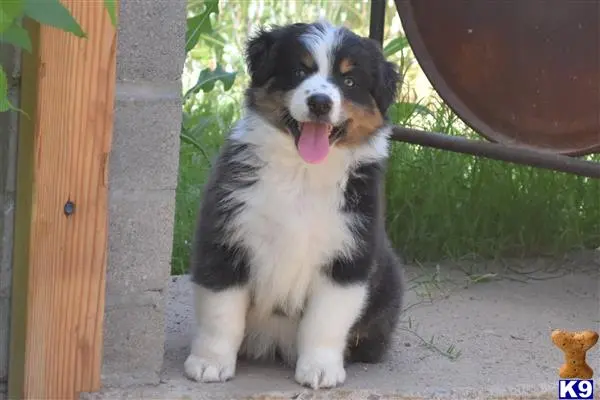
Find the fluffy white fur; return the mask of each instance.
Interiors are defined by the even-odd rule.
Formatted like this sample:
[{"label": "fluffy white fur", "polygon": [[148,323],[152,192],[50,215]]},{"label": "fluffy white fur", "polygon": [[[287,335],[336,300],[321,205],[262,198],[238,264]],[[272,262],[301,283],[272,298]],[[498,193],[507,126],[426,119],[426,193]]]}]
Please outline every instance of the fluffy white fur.
[{"label": "fluffy white fur", "polygon": [[344,120],[342,105],[342,95],[338,87],[331,83],[329,79],[333,65],[331,56],[342,34],[338,28],[331,25],[325,21],[321,21],[326,29],[323,31],[315,28],[311,29],[310,33],[303,37],[303,41],[312,54],[318,69],[314,75],[304,81],[292,92],[290,97],[286,100],[288,103],[288,108],[292,117],[298,121],[305,121],[310,120],[310,115],[306,100],[310,96],[316,94],[324,94],[329,96],[332,102],[332,108],[329,114],[331,121],[334,125],[338,124]]},{"label": "fluffy white fur", "polygon": [[298,360],[296,366],[295,380],[299,383],[313,388],[326,387],[333,387],[344,382],[346,374],[345,373],[343,355],[347,340],[347,333],[361,312],[366,299],[366,288],[364,284],[345,286],[337,285],[326,279],[318,279],[314,287],[298,332]]},{"label": "fluffy white fur", "polygon": [[[321,277],[318,270],[339,255],[348,255],[355,244],[347,222],[359,216],[344,214],[340,211],[351,167],[358,162],[379,160],[387,156],[387,128],[383,128],[361,147],[349,148],[332,147],[327,159],[322,164],[308,164],[301,159],[291,136],[279,131],[256,114],[248,111],[232,132],[230,140],[253,145],[253,154],[240,154],[238,160],[250,166],[261,166],[258,183],[234,192],[233,197],[221,201],[242,201],[246,206],[229,225],[231,244],[242,243],[251,256],[250,281],[245,289],[230,289],[216,293],[194,285],[197,316],[206,324],[198,326],[191,353],[185,364],[186,373],[193,379],[206,382],[227,380],[235,374],[235,357],[239,350],[251,357],[259,358],[271,356],[279,344],[290,364],[296,361],[296,381],[314,388],[336,386],[344,381],[343,353],[348,331],[359,315],[365,302],[366,290],[363,285],[340,286]],[[315,29],[305,40],[319,67],[319,72],[302,83],[287,100],[291,115],[300,122],[309,118],[305,99],[312,93],[326,93],[333,99],[332,118],[336,123],[342,118],[340,90],[326,80],[332,64],[330,56],[339,32],[330,26],[323,32]],[[290,318],[284,318],[273,314],[274,308],[284,311]],[[300,320],[302,308],[305,316]]]},{"label": "fluffy white fur", "polygon": [[[301,383],[325,388],[343,382],[345,376],[341,359],[346,339],[345,334],[359,314],[364,301],[364,287],[342,288],[319,279],[318,269],[335,257],[350,250],[354,239],[348,229],[347,216],[339,212],[350,168],[359,161],[377,160],[387,156],[389,130],[384,128],[362,147],[350,149],[333,147],[327,159],[320,165],[307,164],[301,159],[290,137],[276,130],[258,115],[248,112],[232,132],[231,139],[256,146],[256,153],[241,160],[251,165],[259,162],[262,166],[259,183],[233,193],[247,205],[231,225],[231,241],[241,240],[252,253],[250,284],[248,290],[228,290],[216,293],[194,285],[198,320],[211,321],[210,326],[199,326],[191,354],[185,365],[186,372],[191,378],[205,382],[230,379],[235,370],[231,357],[239,351],[253,358],[271,357],[277,344],[288,362],[298,361],[296,379]],[[319,352],[301,352],[301,343],[318,345]],[[308,299],[308,306],[304,323],[299,326],[300,312]],[[271,313],[277,307],[293,318],[284,318]],[[253,297],[253,306],[248,308],[250,293]],[[327,345],[317,344],[322,336]],[[243,345],[239,335],[245,330]]]},{"label": "fluffy white fur", "polygon": [[326,94],[332,101],[332,108],[329,115],[333,124],[338,124],[342,122],[344,117],[342,107],[342,96],[339,89],[328,81],[326,74],[318,73],[303,81],[297,89],[293,91],[287,100],[290,113],[295,120],[302,121],[306,121],[310,120],[310,112],[306,101],[309,96],[316,94]]},{"label": "fluffy white fur", "polygon": [[247,288],[234,288],[216,293],[194,284],[194,292],[196,319],[205,323],[197,326],[196,335],[192,343],[191,355],[187,359],[184,365],[185,372],[191,378],[198,381],[209,382],[225,381],[233,377],[235,373],[238,349],[244,337],[246,313],[249,299]]}]

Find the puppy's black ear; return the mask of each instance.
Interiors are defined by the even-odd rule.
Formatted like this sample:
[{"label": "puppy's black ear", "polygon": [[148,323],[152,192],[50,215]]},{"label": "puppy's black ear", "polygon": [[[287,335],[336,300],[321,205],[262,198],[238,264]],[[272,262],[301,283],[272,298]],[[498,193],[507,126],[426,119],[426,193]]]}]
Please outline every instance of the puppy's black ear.
[{"label": "puppy's black ear", "polygon": [[401,75],[398,71],[398,67],[393,63],[385,60],[380,44],[372,39],[367,39],[367,41],[370,51],[374,53],[372,58],[377,64],[374,70],[375,77],[374,81],[375,83],[372,89],[372,95],[381,113],[385,114],[390,106],[395,102],[401,79]]},{"label": "puppy's black ear", "polygon": [[276,31],[272,30],[270,31],[262,28],[254,36],[249,39],[246,46],[246,60],[251,79],[251,87],[262,86],[267,82],[274,72],[273,49],[278,35]]},{"label": "puppy's black ear", "polygon": [[378,88],[374,94],[374,98],[382,114],[385,114],[390,106],[395,102],[398,90],[398,88],[401,76],[397,69],[397,67],[394,63],[386,61],[382,58],[382,63],[380,66],[380,75]]}]

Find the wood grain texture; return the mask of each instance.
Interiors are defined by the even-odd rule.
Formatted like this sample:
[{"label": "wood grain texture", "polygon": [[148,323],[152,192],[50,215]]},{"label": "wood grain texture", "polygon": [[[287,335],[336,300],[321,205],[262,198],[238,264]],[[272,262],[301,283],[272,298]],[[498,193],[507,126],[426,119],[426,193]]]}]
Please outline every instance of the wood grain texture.
[{"label": "wood grain texture", "polygon": [[[44,26],[33,29],[35,46],[34,56],[24,58],[23,80],[36,80],[23,88],[24,107],[32,120],[21,127],[19,148],[15,245],[15,265],[11,363],[9,389],[10,394],[21,399],[76,399],[79,391],[95,391],[100,387],[107,239],[107,172],[112,133],[116,70],[116,32],[101,1],[61,0],[86,32],[87,38],[83,39],[51,27]],[[75,205],[72,215],[65,214],[65,204],[69,201]]]}]

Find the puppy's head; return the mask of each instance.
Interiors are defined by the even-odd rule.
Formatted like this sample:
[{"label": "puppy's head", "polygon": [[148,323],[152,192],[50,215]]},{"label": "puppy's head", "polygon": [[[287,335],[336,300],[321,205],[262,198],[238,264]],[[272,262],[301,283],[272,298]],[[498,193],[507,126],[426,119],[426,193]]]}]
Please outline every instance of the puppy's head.
[{"label": "puppy's head", "polygon": [[361,37],[344,28],[335,27],[324,21],[310,24],[299,23],[261,31],[248,41],[246,55],[251,81],[247,94],[248,106],[292,137],[295,141],[300,156],[308,163],[318,163],[324,160],[332,146],[359,146],[372,135],[384,124],[384,115],[395,98],[400,77],[394,65],[384,59],[380,46],[370,39]]}]

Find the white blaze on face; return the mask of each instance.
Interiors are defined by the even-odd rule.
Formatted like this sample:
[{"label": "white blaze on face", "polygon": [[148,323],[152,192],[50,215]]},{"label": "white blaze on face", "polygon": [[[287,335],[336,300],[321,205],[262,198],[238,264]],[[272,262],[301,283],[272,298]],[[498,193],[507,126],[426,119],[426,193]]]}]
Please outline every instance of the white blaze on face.
[{"label": "white blaze on face", "polygon": [[333,125],[341,124],[342,112],[342,96],[338,87],[330,82],[334,58],[334,52],[338,45],[342,37],[342,31],[326,22],[321,22],[319,28],[312,26],[309,32],[303,35],[301,39],[311,54],[317,67],[317,72],[309,76],[295,89],[290,94],[288,101],[288,107],[293,118],[301,122],[311,120],[307,102],[308,98],[312,95],[319,94],[326,95],[331,98],[332,104],[331,110],[329,113],[329,119]]},{"label": "white blaze on face", "polygon": [[[293,118],[300,123],[301,133],[298,144],[300,156],[308,163],[320,163],[326,158],[329,151],[329,135],[333,126],[343,123],[342,96],[340,89],[330,81],[332,73],[335,51],[339,44],[342,37],[342,31],[326,22],[322,22],[316,26],[312,26],[308,32],[302,36],[301,40],[308,49],[317,67],[317,71],[308,76],[299,86],[290,92],[287,100],[290,113]],[[326,96],[330,101],[330,109],[326,115],[319,116],[330,124],[310,122],[314,117],[309,108],[309,100],[313,96]]]}]

